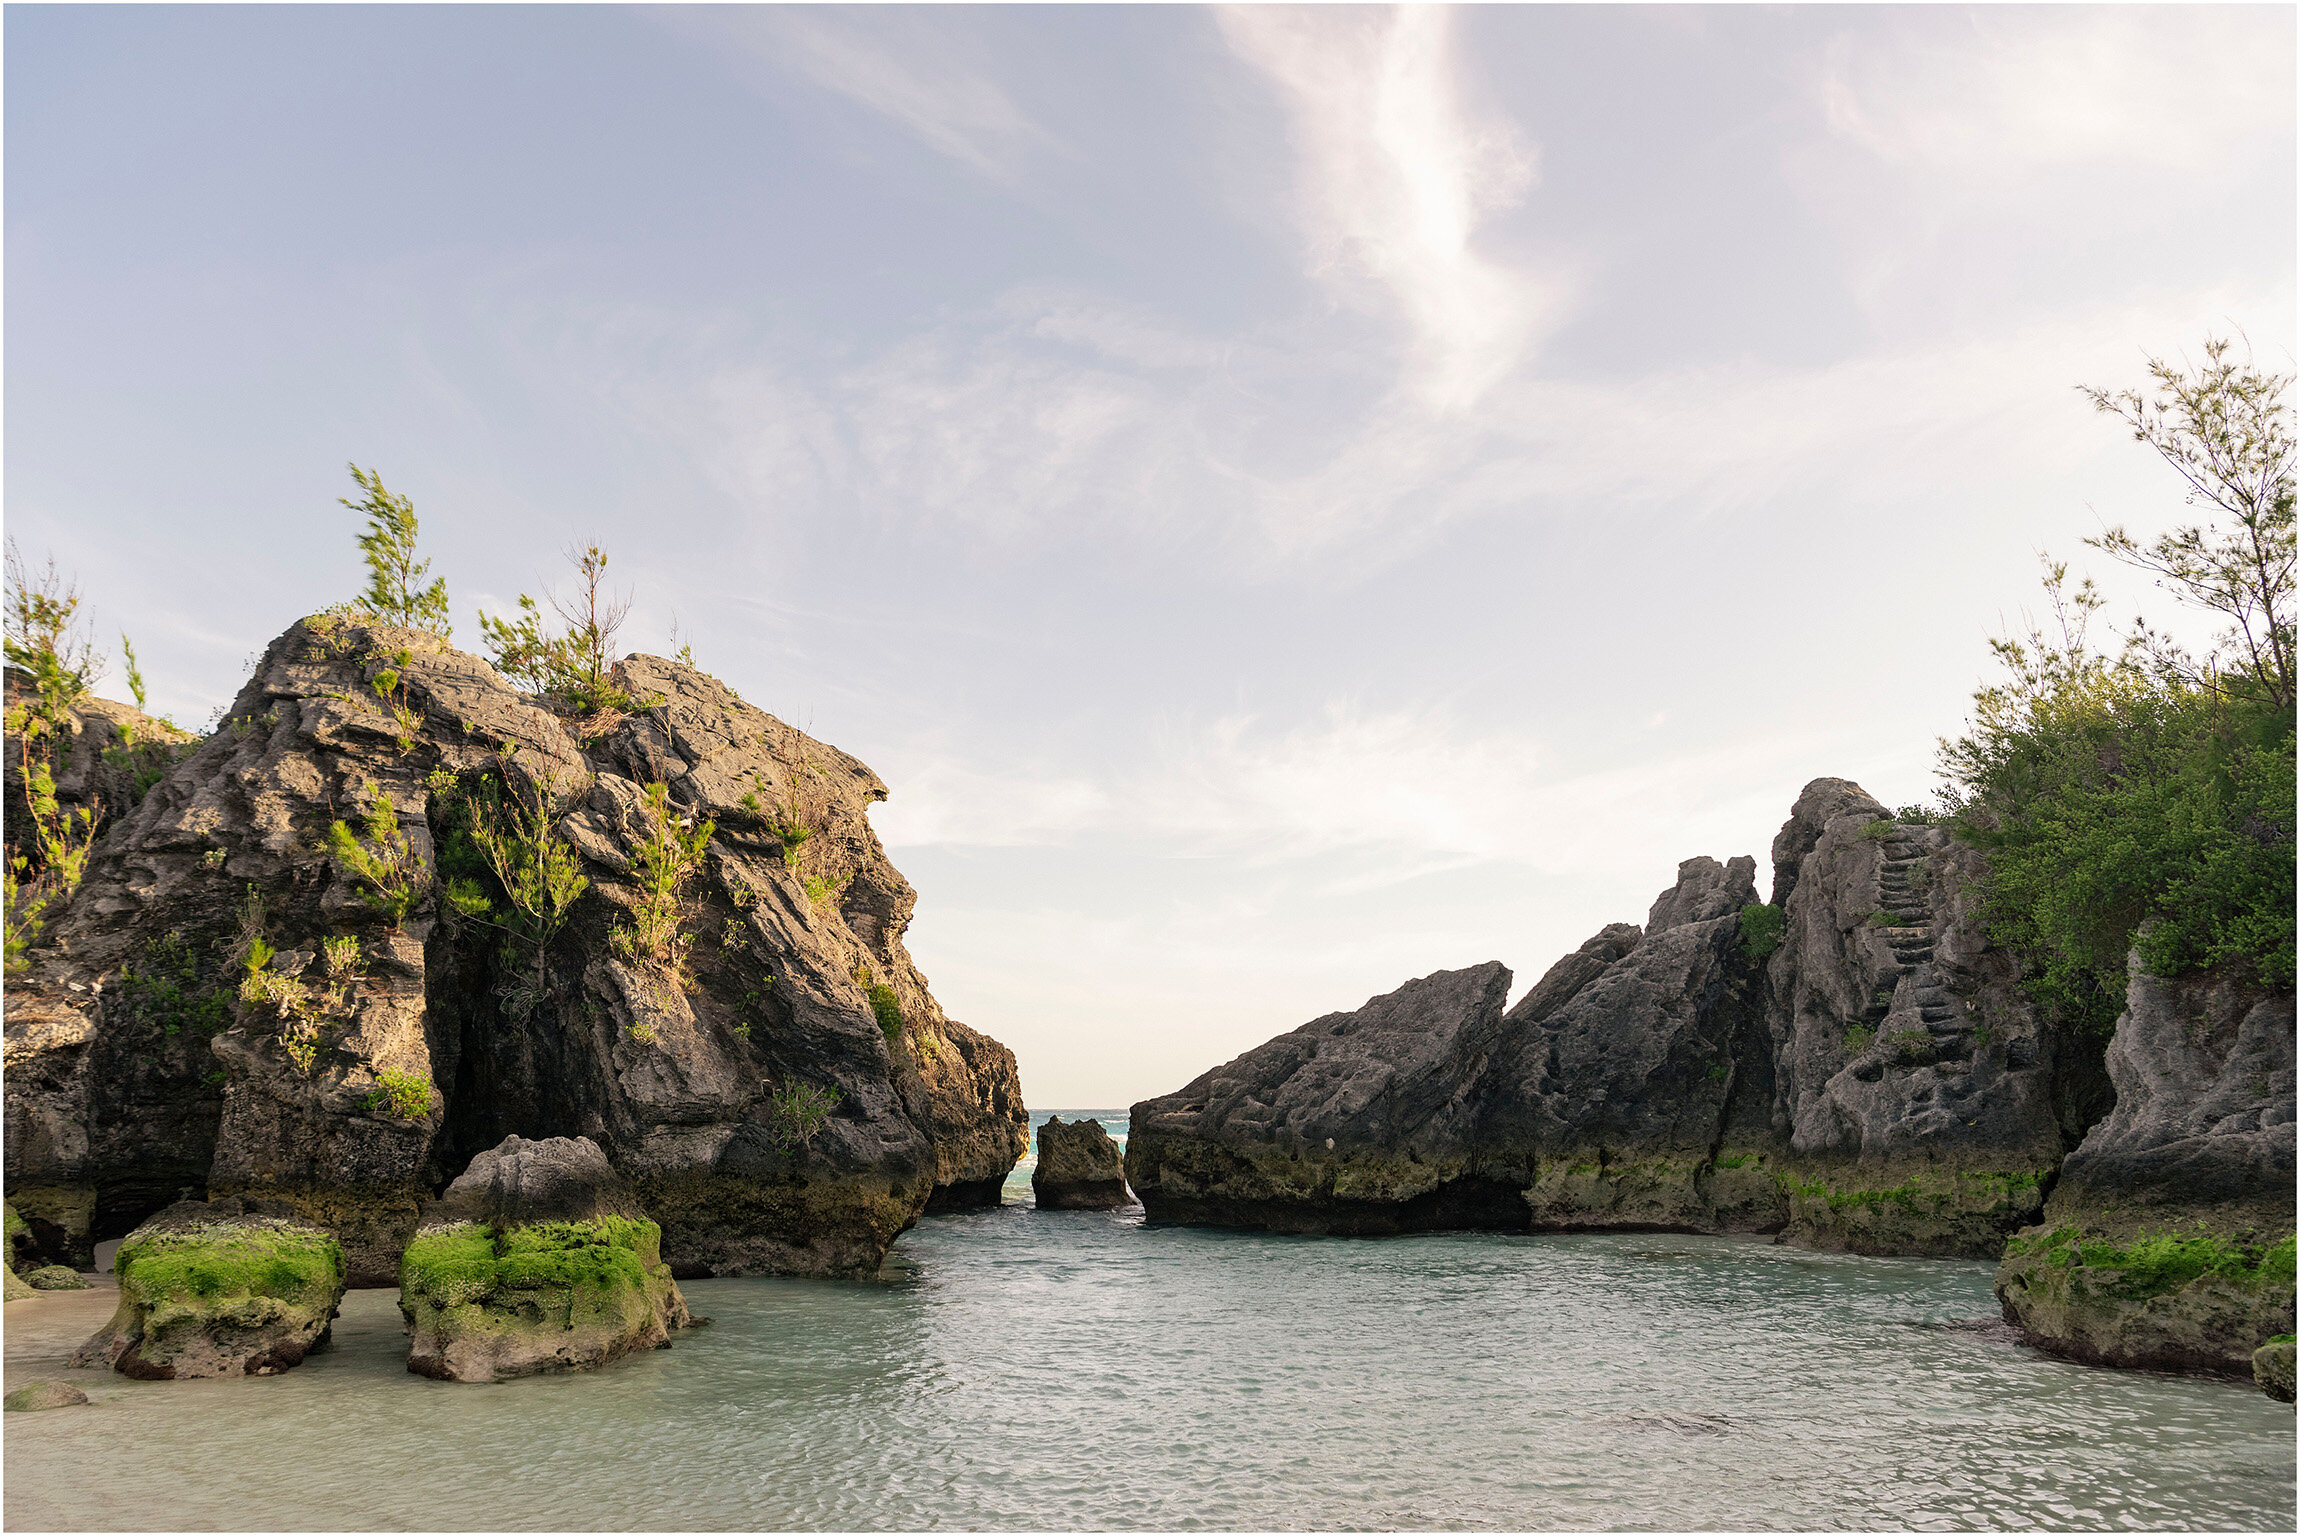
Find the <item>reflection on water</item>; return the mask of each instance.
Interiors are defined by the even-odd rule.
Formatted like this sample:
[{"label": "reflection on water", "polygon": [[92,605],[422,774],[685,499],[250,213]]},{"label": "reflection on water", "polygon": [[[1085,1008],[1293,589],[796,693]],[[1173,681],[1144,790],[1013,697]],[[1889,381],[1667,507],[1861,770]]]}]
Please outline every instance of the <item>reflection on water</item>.
[{"label": "reflection on water", "polygon": [[1819,1255],[1727,1238],[1446,1235],[1355,1241],[1142,1228],[1139,1213],[1044,1213],[1015,1207],[927,1221],[901,1241],[891,1283],[701,1280],[686,1290],[714,1325],[602,1373],[475,1387],[408,1376],[392,1292],[353,1293],[330,1350],[278,1379],[146,1384],[57,1366],[109,1309],[108,1293],[55,1293],[7,1307],[7,1379],[64,1374],[91,1392],[94,1407],[8,1418],[7,1528],[1528,1528],[2219,1527],[2291,1529],[2294,1513],[2293,1412],[2240,1385],[2089,1370],[2035,1356],[1993,1326],[1986,1265]]}]

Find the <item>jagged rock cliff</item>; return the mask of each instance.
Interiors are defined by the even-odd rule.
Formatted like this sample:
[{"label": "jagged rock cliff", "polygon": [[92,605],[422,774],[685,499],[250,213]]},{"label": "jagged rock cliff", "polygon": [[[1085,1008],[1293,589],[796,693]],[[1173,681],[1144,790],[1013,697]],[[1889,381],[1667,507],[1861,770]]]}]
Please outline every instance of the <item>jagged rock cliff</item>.
[{"label": "jagged rock cliff", "polygon": [[2066,1160],[2039,1222],[2009,1243],[1996,1283],[2006,1315],[2033,1343],[2090,1362],[2251,1375],[2256,1349],[2294,1328],[2295,995],[2207,975],[2168,981],[2149,975],[2133,961],[2126,1004],[2107,1052],[2116,1105]]},{"label": "jagged rock cliff", "polygon": [[[456,1171],[507,1136],[590,1136],[663,1228],[663,1256],[680,1275],[764,1271],[867,1273],[930,1200],[989,1199],[1026,1146],[1027,1125],[1010,1051],[944,1017],[901,944],[916,896],[886,859],[864,813],[886,790],[867,767],[750,706],[691,667],[630,657],[619,679],[646,707],[577,721],[514,693],[488,665],[423,633],[310,619],[275,640],[220,728],[99,843],[80,892],[7,999],[7,1170],[11,1192],[47,1255],[86,1264],[93,1240],[125,1230],[188,1187],[281,1199],[343,1239],[355,1284],[390,1284],[420,1208]],[[505,875],[474,858],[474,817],[518,831],[533,809],[589,885],[538,954]],[[685,883],[662,890],[703,819],[717,823]]]},{"label": "jagged rock cliff", "polygon": [[1543,1230],[1785,1231],[1793,1241],[1866,1251],[1996,1257],[2009,1233],[2036,1214],[2055,1168],[2106,1104],[2097,1051],[2042,1024],[2018,990],[2016,962],[1989,946],[1970,900],[1974,857],[1935,828],[1901,822],[1855,784],[1824,778],[1804,790],[1774,846],[1774,903],[1758,906],[1753,858],[1688,860],[1639,926],[1612,924],[1558,963],[1505,1014],[1509,974],[1499,963],[1423,978],[1350,1014],[1315,1021],[1133,1111],[1127,1174],[1152,1218],[1357,1233],[1446,1225]]}]

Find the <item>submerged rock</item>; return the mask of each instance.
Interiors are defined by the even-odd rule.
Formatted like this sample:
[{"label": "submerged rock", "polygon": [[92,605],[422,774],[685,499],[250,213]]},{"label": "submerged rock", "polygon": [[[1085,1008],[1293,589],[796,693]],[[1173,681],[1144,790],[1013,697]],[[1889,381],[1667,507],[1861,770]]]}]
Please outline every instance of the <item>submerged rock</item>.
[{"label": "submerged rock", "polygon": [[291,1368],[325,1344],[345,1288],[344,1251],[332,1236],[289,1213],[285,1206],[227,1198],[211,1202],[180,1202],[148,1220],[123,1243],[113,1263],[122,1296],[114,1318],[74,1354],[68,1363],[80,1367],[108,1366],[139,1380],[267,1375]]},{"label": "submerged rock", "polygon": [[75,1290],[91,1288],[91,1283],[76,1271],[64,1265],[50,1265],[29,1271],[22,1276],[26,1284],[36,1290]]},{"label": "submerged rock", "polygon": [[434,1379],[475,1382],[603,1366],[638,1348],[668,1347],[671,1332],[692,1322],[682,1294],[660,1255],[660,1231],[594,1143],[584,1138],[530,1141],[514,1136],[477,1158],[429,1210],[402,1260],[400,1306],[411,1334],[408,1370]]},{"label": "submerged rock", "polygon": [[2254,1380],[2270,1399],[2288,1403],[2295,1402],[2295,1338],[2287,1335],[2272,1340],[2255,1351],[2252,1364]]},{"label": "submerged rock", "polygon": [[2265,1341],[2294,1329],[2295,1019],[2293,995],[2204,976],[2171,982],[2148,975],[2135,963],[2106,1060],[2117,1104],[2067,1160],[2039,1223],[2008,1244],[1995,1285],[2007,1319],[2043,1349],[2094,1362],[2248,1375]]},{"label": "submerged rock", "polygon": [[[944,1016],[901,942],[917,898],[875,838],[867,812],[887,791],[868,767],[751,706],[691,666],[634,655],[615,677],[644,707],[578,720],[511,689],[489,665],[422,632],[315,616],[273,642],[222,724],[97,843],[80,890],[7,993],[6,1166],[10,1194],[47,1260],[88,1264],[93,1244],[191,1191],[281,1200],[342,1239],[356,1284],[390,1285],[429,1195],[478,1153],[514,1133],[590,1136],[646,1202],[679,1273],[869,1273],[929,1203],[989,1199],[1028,1143],[1012,1053]],[[540,950],[471,836],[481,813],[551,851],[587,884]],[[648,886],[650,861],[709,821],[713,828],[668,910]]]},{"label": "submerged rock", "polygon": [[1086,1116],[1067,1124],[1052,1116],[1037,1131],[1038,1156],[1032,1179],[1033,1194],[1039,1209],[1090,1210],[1114,1209],[1132,1203],[1119,1148],[1098,1120]]},{"label": "submerged rock", "polygon": [[39,1380],[25,1384],[8,1392],[0,1401],[0,1409],[9,1412],[25,1412],[84,1405],[90,1401],[87,1395],[77,1387],[51,1380]]}]

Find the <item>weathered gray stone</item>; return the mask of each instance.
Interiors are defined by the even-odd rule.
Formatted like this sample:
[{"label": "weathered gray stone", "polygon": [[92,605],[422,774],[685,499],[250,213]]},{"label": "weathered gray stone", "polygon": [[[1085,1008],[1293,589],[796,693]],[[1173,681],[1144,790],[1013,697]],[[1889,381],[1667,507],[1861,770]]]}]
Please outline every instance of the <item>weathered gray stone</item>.
[{"label": "weathered gray stone", "polygon": [[1773,1124],[1788,1145],[1775,1164],[1789,1198],[1791,1241],[1850,1251],[1995,1258],[2009,1234],[2036,1217],[2049,1178],[2088,1123],[2067,1083],[2091,1071],[2098,1046],[2047,1026],[2020,990],[2018,962],[1989,944],[1976,896],[1981,860],[1938,827],[1901,821],[1847,780],[1822,779],[1806,786],[1774,846],[1776,891],[1786,927],[1768,966],[1774,1087]]},{"label": "weathered gray stone", "polygon": [[[7,1165],[10,1193],[48,1258],[86,1264],[92,1244],[188,1191],[276,1197],[343,1238],[356,1282],[389,1285],[431,1190],[507,1134],[590,1135],[663,1227],[663,1250],[682,1273],[868,1273],[927,1203],[992,1199],[1028,1135],[1011,1052],[944,1016],[901,944],[916,896],[886,860],[866,815],[886,790],[865,766],[749,706],[699,671],[650,657],[626,658],[617,675],[649,708],[578,722],[513,692],[487,664],[421,633],[319,618],[298,624],[271,646],[222,726],[99,842],[81,891],[7,998]],[[456,841],[473,793],[548,805],[591,886],[540,963],[506,958],[503,930],[444,909],[433,870],[469,856]],[[644,786],[666,784],[668,818],[717,823],[668,952],[640,955],[615,941],[643,900],[634,859],[659,826]],[[415,880],[398,921],[370,900],[379,893],[324,848],[331,823],[379,814],[384,796]],[[247,888],[264,894],[261,928],[276,953],[260,984],[243,995],[240,928]],[[793,1080],[837,1096],[833,1114],[796,1135],[778,1119],[774,1091]],[[340,973],[327,941],[354,941]]]},{"label": "weathered gray stone", "polygon": [[2270,1399],[2287,1403],[2295,1402],[2295,1341],[2289,1337],[2262,1346],[2253,1354],[2253,1379]]},{"label": "weathered gray stone", "polygon": [[[2116,1106],[2068,1157],[2038,1223],[2008,1245],[1995,1284],[2007,1317],[2031,1342],[2052,1351],[2100,1363],[2249,1375],[2265,1341],[2294,1329],[2291,1241],[2294,1230],[2294,994],[2205,975],[2169,982],[2142,971],[2135,958],[2128,973],[2127,1002],[2107,1051]],[[2199,1252],[2206,1245],[2267,1260],[2239,1273],[2217,1270],[2188,1277],[2161,1252],[2167,1244]],[[2143,1263],[2117,1260],[2138,1243],[2157,1249]]]},{"label": "weathered gray stone", "polygon": [[1086,1116],[1068,1124],[1052,1116],[1037,1129],[1037,1160],[1032,1179],[1033,1193],[1038,1209],[1087,1210],[1113,1209],[1133,1203],[1125,1181],[1121,1152],[1099,1121]]},{"label": "weathered gray stone", "polygon": [[0,1409],[9,1412],[28,1412],[88,1404],[89,1400],[86,1394],[78,1388],[65,1383],[49,1380],[29,1382],[9,1392],[0,1401]]},{"label": "weathered gray stone", "polygon": [[1654,901],[1644,928],[1648,937],[1669,929],[1739,914],[1744,907],[1756,902],[1753,856],[1737,856],[1724,866],[1704,855],[1680,863],[1676,884]]},{"label": "weathered gray stone", "polygon": [[1424,976],[1349,1013],[1328,1014],[1203,1075],[1179,1091],[1132,1108],[1124,1171],[1151,1219],[1305,1232],[1376,1233],[1455,1227],[1523,1227],[1521,1191],[1531,1182],[1532,1146],[1498,1145],[1481,1133],[1477,1088],[1503,1035],[1502,1013],[1511,973],[1497,962]]},{"label": "weathered gray stone", "polygon": [[211,1202],[181,1202],[150,1218],[124,1241],[113,1263],[122,1296],[113,1319],[70,1358],[70,1366],[108,1366],[133,1378],[153,1380],[275,1374],[299,1364],[311,1351],[324,1347],[345,1288],[345,1253],[333,1237],[290,1213],[284,1204],[227,1198]]}]

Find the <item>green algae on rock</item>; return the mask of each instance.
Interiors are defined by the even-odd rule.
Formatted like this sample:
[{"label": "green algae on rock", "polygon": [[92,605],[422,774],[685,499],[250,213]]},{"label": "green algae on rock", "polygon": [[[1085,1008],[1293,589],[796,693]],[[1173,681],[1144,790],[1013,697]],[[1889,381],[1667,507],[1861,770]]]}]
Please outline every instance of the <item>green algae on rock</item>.
[{"label": "green algae on rock", "polygon": [[70,1358],[73,1367],[109,1366],[131,1377],[154,1380],[275,1374],[299,1364],[308,1353],[324,1346],[345,1289],[345,1256],[335,1238],[285,1212],[287,1208],[225,1199],[212,1202],[182,1201],[150,1219],[123,1243],[114,1263],[122,1297],[113,1319]]},{"label": "green algae on rock", "polygon": [[91,1283],[70,1267],[62,1265],[48,1265],[26,1272],[22,1277],[26,1284],[37,1291],[91,1289]]},{"label": "green algae on rock", "polygon": [[2119,1244],[2064,1226],[2047,1233],[2038,1228],[2010,1242],[1995,1285],[2009,1319],[2042,1348],[2090,1363],[2253,1376],[2260,1346],[2294,1326],[2294,1237],[2263,1245],[2230,1242],[2210,1233],[2154,1233]]},{"label": "green algae on rock", "polygon": [[2273,1338],[2254,1352],[2252,1365],[2254,1379],[2268,1398],[2287,1403],[2294,1403],[2296,1393],[2295,1370],[2295,1337],[2290,1333]]},{"label": "green algae on rock", "polygon": [[514,1136],[477,1157],[430,1210],[402,1259],[400,1307],[411,1334],[408,1370],[434,1379],[477,1382],[603,1366],[636,1349],[668,1347],[671,1331],[692,1324],[683,1296],[660,1254],[661,1232],[596,1145],[586,1138],[526,1139]]},{"label": "green algae on rock", "polygon": [[408,1370],[438,1379],[473,1382],[603,1366],[636,1349],[666,1346],[672,1329],[690,1324],[683,1297],[659,1255],[660,1229],[651,1221],[609,1215],[585,1221],[539,1223],[498,1233],[479,1223],[463,1222],[420,1230],[403,1259],[401,1309],[413,1334]]},{"label": "green algae on rock", "polygon": [[84,1405],[89,1402],[87,1395],[77,1387],[51,1380],[40,1380],[25,1384],[8,1392],[0,1401],[0,1409],[9,1412],[25,1412]]}]

